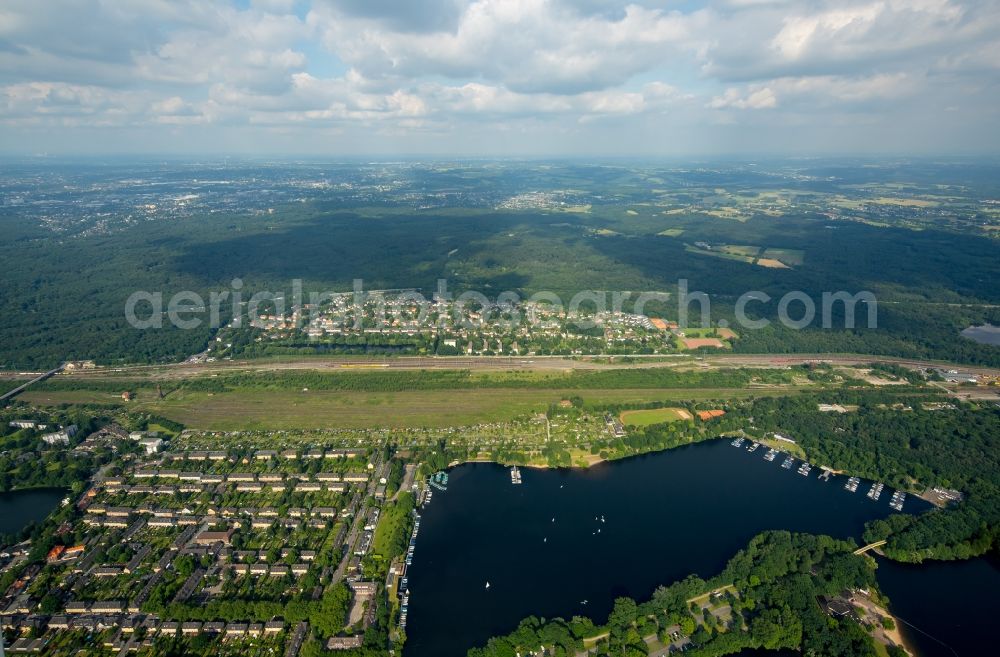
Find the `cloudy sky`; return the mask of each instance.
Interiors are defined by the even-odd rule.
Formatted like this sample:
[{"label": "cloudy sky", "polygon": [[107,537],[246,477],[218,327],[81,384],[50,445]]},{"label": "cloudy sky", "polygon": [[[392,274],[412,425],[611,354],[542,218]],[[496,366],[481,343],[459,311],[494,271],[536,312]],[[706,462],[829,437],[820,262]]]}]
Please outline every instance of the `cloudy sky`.
[{"label": "cloudy sky", "polygon": [[4,0],[0,5],[0,153],[168,153],[534,155],[625,155],[891,153],[999,153],[1000,144],[1000,1],[991,0],[312,0]]}]

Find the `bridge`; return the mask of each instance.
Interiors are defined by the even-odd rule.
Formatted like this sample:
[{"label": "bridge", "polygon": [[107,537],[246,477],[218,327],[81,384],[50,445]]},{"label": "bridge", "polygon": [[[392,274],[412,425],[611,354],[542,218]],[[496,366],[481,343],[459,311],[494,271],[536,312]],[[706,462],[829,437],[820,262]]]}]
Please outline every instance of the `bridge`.
[{"label": "bridge", "polygon": [[853,552],[854,555],[860,555],[865,553],[870,550],[880,547],[886,544],[888,540],[881,540],[869,544],[862,547],[858,549]]},{"label": "bridge", "polygon": [[64,369],[65,365],[64,364],[44,373],[25,383],[7,392],[0,396],[0,403],[4,402],[9,399],[15,396],[33,384],[43,381],[54,375]]}]

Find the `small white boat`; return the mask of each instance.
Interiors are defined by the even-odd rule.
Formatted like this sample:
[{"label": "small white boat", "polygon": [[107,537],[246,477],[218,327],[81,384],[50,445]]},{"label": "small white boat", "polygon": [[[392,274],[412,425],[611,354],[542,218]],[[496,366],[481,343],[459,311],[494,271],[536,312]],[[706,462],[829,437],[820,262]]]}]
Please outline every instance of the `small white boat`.
[{"label": "small white boat", "polygon": [[489,582],[487,581],[485,585],[485,589],[488,590],[490,587],[491,586]]}]

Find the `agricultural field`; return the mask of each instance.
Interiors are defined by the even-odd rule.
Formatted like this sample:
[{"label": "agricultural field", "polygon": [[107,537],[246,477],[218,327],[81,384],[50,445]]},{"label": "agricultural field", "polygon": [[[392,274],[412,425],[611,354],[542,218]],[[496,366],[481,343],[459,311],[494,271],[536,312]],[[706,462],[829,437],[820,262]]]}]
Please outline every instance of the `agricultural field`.
[{"label": "agricultural field", "polygon": [[762,252],[761,259],[773,260],[777,261],[786,266],[791,267],[801,266],[804,262],[805,254],[803,250],[775,248],[767,248]]},{"label": "agricultural field", "polygon": [[[741,262],[771,269],[786,269],[802,265],[804,261],[804,250],[763,247],[755,245],[722,244],[720,245],[699,243],[695,245],[684,245],[687,252]],[[664,231],[659,235],[665,235]]]}]

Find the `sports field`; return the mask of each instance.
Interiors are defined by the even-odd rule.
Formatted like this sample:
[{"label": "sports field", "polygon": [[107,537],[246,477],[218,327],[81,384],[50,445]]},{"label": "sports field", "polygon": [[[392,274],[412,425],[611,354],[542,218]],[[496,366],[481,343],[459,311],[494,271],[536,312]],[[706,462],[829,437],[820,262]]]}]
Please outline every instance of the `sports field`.
[{"label": "sports field", "polygon": [[620,416],[621,422],[625,425],[630,425],[639,427],[681,420],[688,420],[692,419],[690,412],[685,409],[677,408],[660,408],[658,409],[651,409],[631,410],[622,412]]}]

